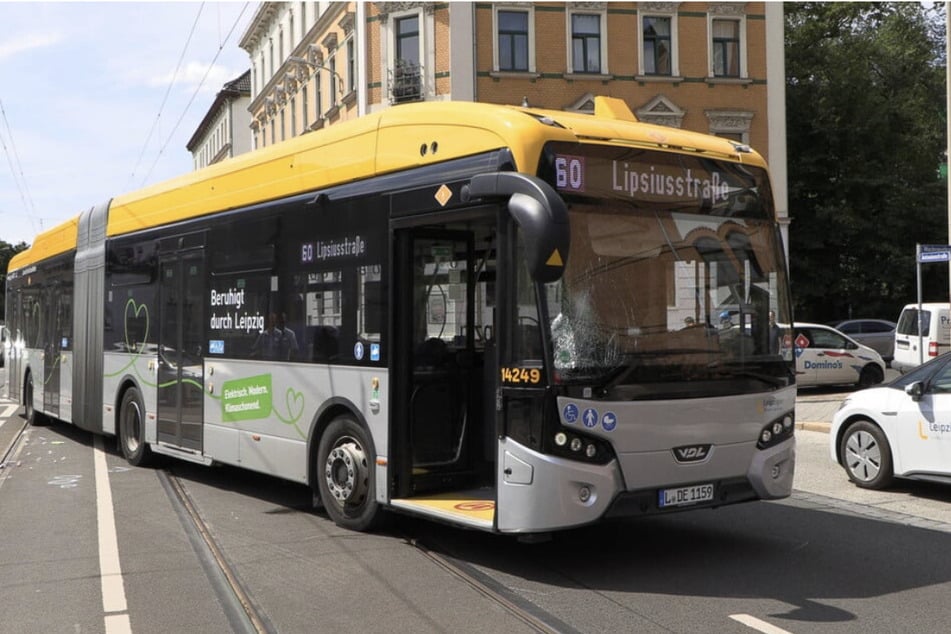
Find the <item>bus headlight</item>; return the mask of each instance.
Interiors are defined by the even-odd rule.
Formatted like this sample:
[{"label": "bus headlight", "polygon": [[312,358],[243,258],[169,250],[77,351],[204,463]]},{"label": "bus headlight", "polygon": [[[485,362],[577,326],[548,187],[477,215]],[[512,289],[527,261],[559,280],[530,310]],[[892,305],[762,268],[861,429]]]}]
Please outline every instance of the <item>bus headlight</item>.
[{"label": "bus headlight", "polygon": [[778,444],[793,436],[794,430],[794,415],[791,411],[782,416],[766,424],[761,430],[758,439],[757,448],[764,449]]}]

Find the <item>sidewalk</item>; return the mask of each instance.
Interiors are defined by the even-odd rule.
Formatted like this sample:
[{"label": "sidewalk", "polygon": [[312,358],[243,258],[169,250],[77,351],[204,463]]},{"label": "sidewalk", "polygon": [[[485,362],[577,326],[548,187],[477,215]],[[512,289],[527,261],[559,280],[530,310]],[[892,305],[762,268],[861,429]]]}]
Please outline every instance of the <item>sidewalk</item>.
[{"label": "sidewalk", "polygon": [[832,419],[844,399],[849,396],[850,392],[834,393],[828,393],[823,391],[803,390],[797,396],[795,409],[796,413],[796,428],[829,433]]}]

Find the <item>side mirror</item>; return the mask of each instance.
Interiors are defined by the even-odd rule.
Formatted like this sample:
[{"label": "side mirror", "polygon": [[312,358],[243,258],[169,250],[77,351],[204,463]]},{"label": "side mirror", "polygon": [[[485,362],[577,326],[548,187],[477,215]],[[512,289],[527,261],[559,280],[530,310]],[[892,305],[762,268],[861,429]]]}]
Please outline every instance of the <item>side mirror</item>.
[{"label": "side mirror", "polygon": [[921,397],[924,392],[924,386],[921,381],[917,381],[910,384],[905,387],[905,391],[915,402],[920,401]]}]

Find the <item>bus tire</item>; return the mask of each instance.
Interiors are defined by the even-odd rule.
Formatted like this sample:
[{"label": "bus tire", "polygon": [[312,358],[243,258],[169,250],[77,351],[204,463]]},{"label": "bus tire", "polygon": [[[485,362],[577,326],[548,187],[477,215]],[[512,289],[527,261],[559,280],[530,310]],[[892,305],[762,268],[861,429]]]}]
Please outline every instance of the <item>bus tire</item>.
[{"label": "bus tire", "polygon": [[886,437],[879,427],[867,420],[858,420],[849,426],[842,436],[839,447],[840,460],[850,480],[860,488],[875,489],[883,489],[890,485],[893,479],[893,466],[890,446]]},{"label": "bus tire", "polygon": [[33,403],[34,391],[34,384],[32,372],[28,372],[27,375],[24,388],[24,414],[27,421],[31,426],[42,426],[46,424],[47,420],[41,413],[36,411]]},{"label": "bus tire", "polygon": [[153,455],[145,439],[145,411],[139,391],[136,387],[130,387],[123,395],[119,413],[119,434],[118,443],[123,455],[129,463],[135,466],[146,466],[152,462]]},{"label": "bus tire", "polygon": [[365,429],[350,416],[340,416],[332,420],[322,435],[318,445],[316,479],[321,501],[329,516],[338,526],[354,531],[368,531],[378,526],[382,519],[382,510],[375,497],[375,459]]}]

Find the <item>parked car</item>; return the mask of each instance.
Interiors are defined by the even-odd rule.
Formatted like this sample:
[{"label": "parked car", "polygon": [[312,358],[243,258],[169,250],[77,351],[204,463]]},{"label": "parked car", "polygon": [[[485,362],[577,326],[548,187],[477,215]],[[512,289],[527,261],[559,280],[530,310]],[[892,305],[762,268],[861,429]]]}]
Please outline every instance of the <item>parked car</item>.
[{"label": "parked car", "polygon": [[832,459],[844,468],[850,480],[860,487],[878,489],[887,487],[895,477],[951,482],[951,462],[948,458],[948,440],[951,434],[951,354],[944,354],[924,364],[886,385],[856,392],[848,397],[834,416],[830,430],[830,450]]},{"label": "parked car", "polygon": [[886,364],[878,352],[853,340],[846,335],[831,327],[819,324],[796,322],[793,331],[793,342],[796,359],[797,385],[802,386],[849,384],[865,388],[883,382]]},{"label": "parked car", "polygon": [[882,356],[886,363],[891,363],[894,353],[896,322],[880,319],[851,319],[828,324],[859,343],[874,349]]},{"label": "parked car", "polygon": [[[951,308],[948,303],[922,303],[920,312],[918,304],[905,305],[900,315],[895,333],[895,345],[892,367],[904,373],[941,354],[951,350]],[[921,331],[919,336],[919,322]]]}]

